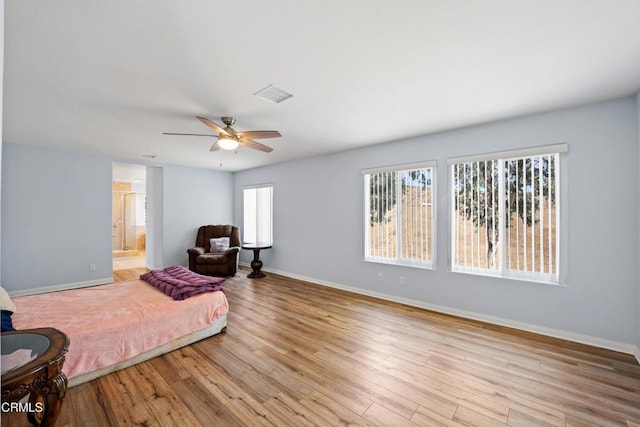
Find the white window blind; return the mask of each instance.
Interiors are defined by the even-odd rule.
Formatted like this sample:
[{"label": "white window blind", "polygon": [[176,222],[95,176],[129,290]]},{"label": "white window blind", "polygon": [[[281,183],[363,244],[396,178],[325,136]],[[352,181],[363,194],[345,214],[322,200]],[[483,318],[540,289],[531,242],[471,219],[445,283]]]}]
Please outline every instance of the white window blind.
[{"label": "white window blind", "polygon": [[243,242],[248,243],[262,243],[270,245],[273,243],[273,211],[272,207],[273,201],[273,187],[270,183],[257,186],[247,187],[243,189],[244,222],[243,227]]},{"label": "white window blind", "polygon": [[[542,154],[538,147],[532,155],[525,155],[527,151],[502,153],[520,156],[505,158],[465,158],[461,161],[450,162],[452,204],[451,208],[452,270],[456,271],[498,275],[509,277],[555,282],[559,282],[559,220],[560,208],[559,161],[560,151]],[[551,147],[566,152],[566,144]]]},{"label": "white window blind", "polygon": [[421,163],[363,170],[365,202],[365,240],[364,244],[365,260],[370,261],[426,267],[433,266],[433,227],[434,213],[433,198],[435,162]]}]

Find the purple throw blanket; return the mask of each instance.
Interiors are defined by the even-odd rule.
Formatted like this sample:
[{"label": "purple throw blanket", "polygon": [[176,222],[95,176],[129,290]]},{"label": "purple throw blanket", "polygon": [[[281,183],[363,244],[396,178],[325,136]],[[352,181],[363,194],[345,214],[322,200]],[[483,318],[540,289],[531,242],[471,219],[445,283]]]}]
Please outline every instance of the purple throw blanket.
[{"label": "purple throw blanket", "polygon": [[203,293],[217,291],[224,291],[222,284],[224,278],[206,276],[195,273],[182,266],[174,266],[159,270],[153,270],[140,276],[140,279],[145,281],[175,300],[183,300],[189,297]]}]

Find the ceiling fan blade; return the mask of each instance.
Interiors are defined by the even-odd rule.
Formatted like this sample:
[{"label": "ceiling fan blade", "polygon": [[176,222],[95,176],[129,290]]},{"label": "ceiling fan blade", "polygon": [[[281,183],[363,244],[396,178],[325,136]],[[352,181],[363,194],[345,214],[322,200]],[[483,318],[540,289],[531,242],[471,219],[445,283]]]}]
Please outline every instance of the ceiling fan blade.
[{"label": "ceiling fan blade", "polygon": [[207,126],[209,127],[218,133],[225,135],[228,135],[228,132],[218,125],[212,121],[206,118],[197,116],[195,117],[198,119]]},{"label": "ceiling fan blade", "polygon": [[189,136],[200,136],[217,137],[217,135],[201,134],[182,133],[177,133],[163,132],[163,135],[170,135]]},{"label": "ceiling fan blade", "polygon": [[217,140],[210,148],[210,151],[219,151],[220,149],[220,147]]},{"label": "ceiling fan blade", "polygon": [[252,140],[245,137],[241,137],[239,138],[238,139],[238,143],[243,146],[254,149],[269,153],[274,150],[272,148],[265,145]]},{"label": "ceiling fan blade", "polygon": [[249,131],[237,132],[237,136],[252,139],[272,138],[281,137],[280,132],[272,130],[262,130],[258,131]]}]

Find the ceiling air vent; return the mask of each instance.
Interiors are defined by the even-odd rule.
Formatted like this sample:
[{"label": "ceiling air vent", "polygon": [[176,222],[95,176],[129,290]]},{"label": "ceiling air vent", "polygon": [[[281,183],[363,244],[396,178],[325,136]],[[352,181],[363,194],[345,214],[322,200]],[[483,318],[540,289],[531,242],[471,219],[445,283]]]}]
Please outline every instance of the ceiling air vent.
[{"label": "ceiling air vent", "polygon": [[285,100],[291,98],[293,95],[273,86],[274,85],[270,85],[253,94],[260,98],[273,103],[280,103]]}]

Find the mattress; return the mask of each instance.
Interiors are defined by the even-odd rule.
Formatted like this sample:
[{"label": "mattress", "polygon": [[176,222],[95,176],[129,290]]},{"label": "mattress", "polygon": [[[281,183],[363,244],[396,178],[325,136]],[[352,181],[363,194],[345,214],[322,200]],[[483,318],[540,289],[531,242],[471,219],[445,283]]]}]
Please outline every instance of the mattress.
[{"label": "mattress", "polygon": [[17,308],[13,316],[13,324],[16,329],[27,329],[43,327],[51,327],[61,330],[69,336],[70,344],[63,370],[72,385],[147,359],[219,332],[226,326],[226,315],[228,311],[228,302],[223,292],[205,293],[177,302],[140,279],[106,285],[12,298]]}]

